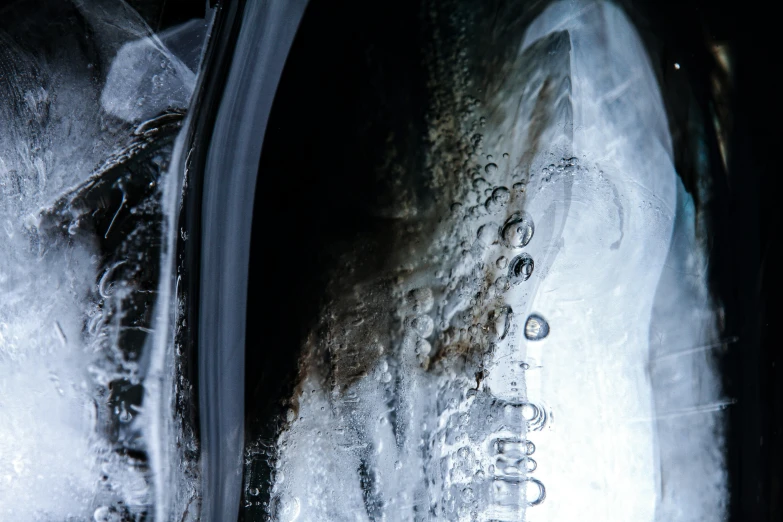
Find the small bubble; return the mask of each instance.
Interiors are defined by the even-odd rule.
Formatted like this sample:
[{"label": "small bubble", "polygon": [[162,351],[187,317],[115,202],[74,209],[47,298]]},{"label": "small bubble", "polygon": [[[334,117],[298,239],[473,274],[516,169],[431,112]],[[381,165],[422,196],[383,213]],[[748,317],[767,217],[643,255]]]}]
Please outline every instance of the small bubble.
[{"label": "small bubble", "polygon": [[490,223],[481,226],[477,232],[477,239],[479,243],[485,246],[488,246],[495,243],[498,239],[498,226],[494,223]]},{"label": "small bubble", "polygon": [[525,481],[526,485],[525,492],[528,506],[536,506],[542,503],[546,497],[546,491],[544,485],[539,480],[532,478],[526,478]]},{"label": "small bubble", "polygon": [[504,159],[508,159],[509,157],[509,153],[503,153],[503,157]]},{"label": "small bubble", "polygon": [[491,175],[498,171],[498,166],[494,163],[489,163],[485,166],[485,170],[484,168],[486,174]]},{"label": "small bubble", "polygon": [[494,325],[496,334],[499,339],[504,339],[508,333],[511,325],[511,321],[513,313],[511,307],[507,306],[502,307],[490,312],[489,317],[490,324]]},{"label": "small bubble", "polygon": [[112,511],[110,507],[106,506],[100,506],[95,510],[93,514],[93,518],[95,522],[119,522],[120,518],[116,512]]},{"label": "small bubble", "polygon": [[118,411],[118,418],[121,423],[127,423],[129,422],[134,418],[130,412],[126,407],[125,403],[121,401]]},{"label": "small bubble", "polygon": [[490,154],[486,156],[487,161],[488,160],[492,160],[493,158],[494,157]]},{"label": "small bubble", "polygon": [[502,210],[508,203],[510,199],[510,193],[508,189],[504,187],[499,187],[494,189],[488,199],[486,200],[485,207],[488,213],[493,214]]},{"label": "small bubble", "polygon": [[523,252],[512,260],[509,267],[509,279],[515,284],[526,281],[529,279],[534,269],[534,262],[531,256]]},{"label": "small bubble", "polygon": [[250,488],[248,491],[249,495],[253,496],[257,496],[261,493],[260,492],[258,488]]},{"label": "small bubble", "polygon": [[299,499],[295,497],[289,498],[280,501],[277,514],[279,519],[284,522],[294,522],[299,516],[301,508]]},{"label": "small bubble", "polygon": [[409,300],[413,305],[415,311],[421,313],[430,311],[434,304],[434,299],[432,289],[424,287],[426,288],[420,288],[413,290],[409,293]]},{"label": "small bubble", "polygon": [[491,187],[491,186],[487,180],[483,178],[479,177],[480,178],[475,178],[472,183],[474,190],[479,191],[479,192]]},{"label": "small bubble", "polygon": [[430,343],[425,339],[419,339],[416,346],[416,354],[427,355],[431,352],[432,347]]},{"label": "small bubble", "polygon": [[420,335],[423,337],[427,337],[431,335],[433,331],[434,327],[434,321],[430,316],[422,314],[414,318],[410,323],[411,327]]},{"label": "small bubble", "polygon": [[507,291],[510,287],[510,281],[508,277],[504,276],[501,276],[496,279],[495,284],[496,289],[501,293]]},{"label": "small bubble", "polygon": [[534,233],[534,226],[532,218],[526,212],[516,212],[509,217],[504,225],[501,234],[506,246],[513,248],[522,248],[528,244],[532,238]]},{"label": "small bubble", "polygon": [[525,403],[522,407],[521,412],[523,417],[526,421],[530,421],[534,419],[538,414],[538,408],[534,404],[530,403]]},{"label": "small bubble", "polygon": [[533,458],[529,457],[528,456],[525,460],[524,465],[525,465],[525,469],[529,474],[537,469],[537,463]]},{"label": "small bubble", "polygon": [[531,314],[527,319],[525,326],[525,337],[529,340],[539,340],[545,338],[549,333],[549,326],[546,320],[542,317],[536,314]]},{"label": "small bubble", "polygon": [[502,256],[498,258],[496,262],[496,266],[501,269],[505,269],[508,265],[508,259],[504,256]]}]

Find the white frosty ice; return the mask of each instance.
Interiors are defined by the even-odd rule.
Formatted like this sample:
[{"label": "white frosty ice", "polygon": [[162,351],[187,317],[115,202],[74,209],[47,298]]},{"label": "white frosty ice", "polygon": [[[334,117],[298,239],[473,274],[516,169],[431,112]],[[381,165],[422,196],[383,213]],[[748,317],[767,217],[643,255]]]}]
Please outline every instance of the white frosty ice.
[{"label": "white frosty ice", "polygon": [[[0,69],[3,79],[0,89],[0,520],[59,521],[110,520],[118,515],[114,506],[123,503],[134,516],[146,510],[154,500],[149,489],[149,474],[133,459],[123,457],[106,441],[108,381],[132,376],[124,373],[107,374],[108,360],[116,354],[109,333],[107,303],[134,289],[131,282],[98,292],[100,253],[96,239],[77,226],[84,209],[67,207],[59,210],[66,222],[73,217],[72,230],[48,229],[43,215],[51,212],[55,202],[76,188],[85,184],[114,158],[126,153],[133,140],[133,127],[108,116],[101,105],[103,81],[94,74],[104,59],[107,66],[120,49],[119,67],[161,67],[161,61],[178,62],[157,41],[154,53],[133,51],[148,48],[150,30],[134,12],[121,0],[99,0],[55,3],[25,3],[25,26],[0,29]],[[176,88],[163,81],[159,97],[134,106],[133,117],[153,116],[170,105],[158,101],[176,99],[176,107],[184,107],[192,87],[193,72],[176,65],[188,87],[170,96],[163,91]],[[50,31],[57,31],[55,51],[35,43],[54,41]],[[138,433],[138,414],[127,432]],[[90,27],[90,39],[85,39],[83,22]],[[172,418],[172,404],[161,415]],[[161,447],[163,441],[149,441],[152,447]],[[166,443],[177,444],[174,434]]]}]

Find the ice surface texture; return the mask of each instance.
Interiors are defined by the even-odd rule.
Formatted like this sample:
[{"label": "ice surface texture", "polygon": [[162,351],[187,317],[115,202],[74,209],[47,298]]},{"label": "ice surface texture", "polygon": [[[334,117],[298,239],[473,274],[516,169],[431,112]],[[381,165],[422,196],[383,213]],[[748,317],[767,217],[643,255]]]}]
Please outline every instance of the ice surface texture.
[{"label": "ice surface texture", "polygon": [[[525,27],[504,26],[503,12],[486,18],[499,23],[460,26],[459,10],[449,13],[460,34],[476,34],[519,45],[481,75],[471,78],[471,52],[486,58],[470,39],[460,41],[466,53],[442,54],[435,71],[452,79],[451,92],[435,92],[426,184],[455,200],[398,214],[399,226],[389,237],[399,253],[372,276],[336,275],[320,326],[308,339],[300,366],[302,377],[278,445],[272,512],[276,520],[511,520],[685,520],[721,519],[726,488],[718,423],[720,391],[710,364],[695,364],[691,373],[709,385],[705,396],[683,385],[668,398],[659,396],[668,379],[690,378],[683,369],[654,378],[647,369],[659,350],[653,331],[679,332],[677,341],[688,347],[716,340],[714,309],[705,290],[701,246],[692,227],[692,201],[675,174],[667,118],[655,75],[637,31],[618,7],[605,1],[553,2]],[[674,431],[660,423],[693,415],[704,425],[681,450],[671,450]],[[509,263],[523,253],[533,260],[529,277],[521,281],[509,277]],[[698,275],[684,285],[667,267],[694,266]],[[663,490],[661,471],[678,477],[679,491]],[[697,468],[708,473],[706,482],[692,479]],[[688,452],[689,463],[677,462],[681,452]]]},{"label": "ice surface texture", "polygon": [[[114,238],[113,229],[135,212],[153,228],[156,214],[155,177],[166,162],[164,154],[141,160],[142,152],[157,149],[156,139],[165,139],[178,124],[179,115],[144,122],[137,118],[160,115],[164,109],[187,106],[187,92],[168,92],[174,84],[163,84],[159,93],[165,100],[177,98],[179,105],[142,99],[133,125],[106,111],[101,101],[107,94],[107,76],[116,77],[115,59],[123,60],[124,50],[155,43],[157,65],[178,61],[153,35],[141,18],[122,1],[17,2],[3,10],[0,34],[0,355],[0,517],[4,520],[112,520],[121,516],[138,520],[154,501],[145,455],[149,445],[159,444],[141,437],[148,419],[139,405],[114,400],[126,389],[138,389],[147,370],[143,351],[136,345],[132,355],[121,350],[120,341],[134,335],[143,340],[150,324],[128,324],[127,317],[145,316],[129,307],[146,301],[149,290],[139,279],[155,248],[128,250],[138,235],[157,235],[143,223],[127,237]],[[114,241],[120,259],[109,263],[102,249]],[[114,216],[99,231],[97,228],[118,193]],[[130,189],[145,193],[144,201],[131,209]],[[181,82],[192,81],[193,72],[179,71]],[[153,176],[142,188],[137,187],[147,173]]]}]

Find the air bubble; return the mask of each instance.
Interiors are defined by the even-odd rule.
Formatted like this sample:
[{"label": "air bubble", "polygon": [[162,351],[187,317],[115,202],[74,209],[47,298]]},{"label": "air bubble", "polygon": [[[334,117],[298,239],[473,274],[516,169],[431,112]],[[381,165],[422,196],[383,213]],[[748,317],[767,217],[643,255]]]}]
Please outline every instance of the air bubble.
[{"label": "air bubble", "polygon": [[529,340],[539,340],[545,338],[549,333],[549,326],[544,318],[536,314],[531,314],[528,318],[525,324],[525,337]]},{"label": "air bubble", "polygon": [[531,216],[524,212],[515,212],[506,222],[503,227],[501,234],[506,246],[513,248],[521,248],[526,246],[532,238],[534,233],[534,224]]},{"label": "air bubble", "polygon": [[505,306],[491,312],[490,311],[489,317],[490,323],[494,325],[497,337],[502,340],[506,337],[510,328],[512,315],[513,315],[511,307]]},{"label": "air bubble", "polygon": [[511,262],[509,268],[509,278],[514,285],[528,280],[532,274],[534,267],[534,262],[531,256],[525,253],[523,253],[514,258]]},{"label": "air bubble", "polygon": [[423,337],[427,337],[431,335],[433,331],[434,327],[434,323],[433,319],[429,316],[424,314],[416,317],[410,322],[410,326],[420,335]]},{"label": "air bubble", "polygon": [[521,413],[526,422],[528,431],[541,431],[546,426],[549,419],[549,415],[544,407],[540,407],[532,403],[523,404]]},{"label": "air bubble", "polygon": [[479,243],[485,246],[488,246],[496,242],[498,238],[497,225],[493,223],[489,223],[482,226],[478,229],[477,234],[477,239]]},{"label": "air bubble", "polygon": [[495,174],[497,172],[498,168],[497,164],[493,163],[489,163],[485,166],[485,170],[484,168],[486,174],[491,175]]},{"label": "air bubble", "polygon": [[505,187],[498,187],[493,190],[485,203],[485,207],[488,213],[492,214],[500,212],[507,205],[510,200],[510,191]]},{"label": "air bubble", "polygon": [[426,356],[430,353],[432,348],[431,344],[425,339],[419,339],[416,345],[416,349],[415,353],[418,355],[422,355]]},{"label": "air bubble", "polygon": [[[532,478],[526,478],[525,482],[527,486],[525,489],[527,502],[528,506],[536,506],[542,503],[546,497],[546,491],[543,483],[536,479]],[[532,495],[530,486],[533,486],[534,490]]]},{"label": "air bubble", "polygon": [[413,305],[415,313],[425,313],[430,311],[434,304],[434,299],[432,290],[429,288],[421,288],[410,291],[409,295],[409,300]]},{"label": "air bubble", "polygon": [[502,256],[496,260],[496,266],[501,269],[505,269],[508,265],[508,260],[506,257]]},{"label": "air bubble", "polygon": [[504,276],[499,276],[495,282],[495,286],[498,292],[502,293],[510,289],[510,281],[508,277]]}]

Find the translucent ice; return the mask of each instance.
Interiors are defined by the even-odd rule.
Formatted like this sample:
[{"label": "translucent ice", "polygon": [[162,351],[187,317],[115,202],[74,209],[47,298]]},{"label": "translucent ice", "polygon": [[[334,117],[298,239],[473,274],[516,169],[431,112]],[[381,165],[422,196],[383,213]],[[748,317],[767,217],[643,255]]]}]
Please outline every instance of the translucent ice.
[{"label": "translucent ice", "polygon": [[[693,230],[692,200],[678,181],[664,106],[653,69],[637,32],[620,8],[606,1],[553,2],[526,27],[521,40],[513,38],[519,29],[495,14],[461,31],[519,43],[477,78],[470,77],[472,66],[482,70],[488,50],[467,37],[462,50],[435,64],[450,71],[438,98],[441,110],[431,122],[429,160],[438,194],[454,195],[448,206],[435,203],[417,215],[445,217],[436,224],[413,220],[400,226],[401,259],[376,265],[374,277],[341,272],[348,285],[335,276],[319,327],[308,338],[300,366],[302,377],[292,401],[298,409],[279,438],[272,494],[277,520],[323,520],[438,520],[469,521],[564,520],[653,521],[662,515],[675,522],[721,519],[726,489],[715,410],[721,393],[709,363],[675,371],[658,361],[651,377],[648,369],[654,357],[674,357],[651,333],[691,346],[715,340],[714,310],[705,290],[702,250]],[[432,327],[419,328],[420,314],[405,303],[405,296],[424,285],[433,292]],[[686,384],[667,395],[665,383],[681,375],[707,383],[709,399],[705,405]],[[698,277],[683,285],[669,268],[684,265],[697,269]],[[688,444],[667,447],[686,426],[695,434]],[[423,359],[412,348],[424,334],[433,347]],[[348,322],[357,300],[367,308],[363,323]],[[681,488],[663,496],[661,470]],[[684,481],[699,469],[708,474],[708,481]],[[676,418],[680,428],[662,424]]]}]

